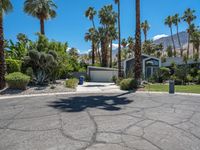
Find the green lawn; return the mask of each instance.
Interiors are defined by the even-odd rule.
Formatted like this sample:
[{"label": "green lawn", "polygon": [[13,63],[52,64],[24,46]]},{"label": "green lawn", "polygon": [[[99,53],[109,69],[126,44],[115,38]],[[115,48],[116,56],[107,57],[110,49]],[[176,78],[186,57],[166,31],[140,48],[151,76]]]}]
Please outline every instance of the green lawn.
[{"label": "green lawn", "polygon": [[[175,86],[175,90],[176,92],[189,93],[195,93],[200,94],[200,85],[177,85],[179,86]],[[164,92],[168,92],[169,90],[169,85],[165,84],[153,84],[149,85],[146,85],[145,90],[148,91],[155,91]]]}]

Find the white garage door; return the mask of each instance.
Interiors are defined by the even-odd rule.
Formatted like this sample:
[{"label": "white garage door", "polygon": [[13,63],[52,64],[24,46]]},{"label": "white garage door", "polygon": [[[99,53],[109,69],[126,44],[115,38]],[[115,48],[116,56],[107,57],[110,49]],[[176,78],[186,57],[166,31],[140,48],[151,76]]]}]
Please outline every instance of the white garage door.
[{"label": "white garage door", "polygon": [[112,78],[113,76],[117,76],[117,72],[115,71],[97,71],[99,70],[93,71],[94,70],[90,71],[90,75],[92,83],[93,82],[112,82]]}]

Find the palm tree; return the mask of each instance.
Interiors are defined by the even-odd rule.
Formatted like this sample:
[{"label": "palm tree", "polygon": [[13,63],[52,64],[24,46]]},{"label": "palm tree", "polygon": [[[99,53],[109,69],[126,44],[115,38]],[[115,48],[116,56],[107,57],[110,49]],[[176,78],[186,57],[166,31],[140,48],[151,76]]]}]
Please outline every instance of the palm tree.
[{"label": "palm tree", "polygon": [[165,20],[165,25],[166,25],[170,28],[171,38],[173,44],[174,54],[176,54],[176,49],[174,40],[173,35],[172,27],[173,23],[173,17],[172,16],[168,16]]},{"label": "palm tree", "polygon": [[[195,10],[191,10],[189,7],[187,10],[186,9],[182,18],[188,25],[188,30],[194,20],[196,19],[196,18],[195,14],[194,16]],[[190,43],[190,39],[191,33],[188,33],[188,44],[187,53],[187,57],[189,57]]]},{"label": "palm tree", "polygon": [[141,23],[141,27],[143,31],[145,39],[145,43],[147,40],[147,34],[150,29],[150,25],[149,25],[147,20],[145,20],[145,21]]},{"label": "palm tree", "polygon": [[115,26],[117,19],[117,15],[115,11],[113,10],[113,6],[111,5],[106,5],[108,6],[104,6],[99,12],[100,23],[102,24],[102,28],[101,26],[98,30],[99,35],[100,34],[101,47],[102,61],[102,66],[104,67],[108,67],[108,59],[109,53],[108,51],[110,50],[109,47],[111,41],[109,40],[111,39],[110,34],[110,27],[112,26],[116,27]]},{"label": "palm tree", "polygon": [[118,5],[118,77],[122,77],[123,75],[122,76],[122,71],[121,68],[122,70],[121,65],[121,23],[120,25],[121,21],[120,19],[121,19],[120,13],[121,15],[120,6],[120,0],[113,0],[116,2],[114,3]]},{"label": "palm tree", "polygon": [[113,40],[115,40],[118,38],[117,31],[117,30],[114,25],[111,25],[109,29],[110,45],[110,68],[112,68],[112,52],[113,46],[112,48]]},{"label": "palm tree", "polygon": [[[189,42],[192,42],[194,47],[194,49],[196,49],[197,53],[196,51],[197,57],[198,58],[199,58],[199,54],[200,40],[200,31],[198,30],[197,30],[191,34],[191,41]],[[193,59],[195,56],[195,51],[193,51]]]},{"label": "palm tree", "polygon": [[[193,24],[191,24],[187,30],[187,31],[190,36],[190,39],[189,44],[192,43],[193,43],[193,57],[195,53],[195,44],[194,46],[195,42],[196,41],[192,41],[195,39],[192,40],[191,38],[195,38],[191,36],[193,35],[194,37],[193,33],[197,32],[197,29],[195,25]],[[189,56],[189,55],[188,54],[188,56]]]},{"label": "palm tree", "polygon": [[86,10],[85,15],[88,19],[92,21],[93,28],[96,29],[94,21],[94,17],[97,13],[95,9],[92,7],[90,7]]},{"label": "palm tree", "polygon": [[92,65],[96,64],[95,63],[95,52],[97,47],[96,42],[97,44],[97,34],[95,29],[94,28],[90,28],[86,34],[85,35],[85,40],[87,41],[91,41],[92,43]]},{"label": "palm tree", "polygon": [[129,56],[127,57],[129,57],[133,56],[135,51],[134,46],[135,48],[135,43],[134,38],[130,37],[129,36],[127,41],[128,43],[128,52]]},{"label": "palm tree", "polygon": [[136,0],[136,28],[135,41],[136,39],[135,44],[135,70],[134,68],[135,74],[135,79],[138,85],[140,85],[141,81],[142,66],[141,61],[141,31],[140,16],[140,0]]},{"label": "palm tree", "polygon": [[181,54],[181,58],[183,55],[183,50],[182,45],[180,40],[179,31],[179,24],[181,20],[181,17],[180,19],[179,14],[174,14],[176,15],[172,16],[173,20],[173,24],[176,26],[177,36],[180,49]]},{"label": "palm tree", "polygon": [[5,67],[6,69],[4,54],[4,37],[3,22],[3,17],[4,13],[8,13],[8,12],[12,11],[13,7],[10,1],[11,0],[1,0],[0,3],[0,89],[3,89],[5,86],[5,74],[6,70]]},{"label": "palm tree", "polygon": [[44,28],[45,20],[47,20],[53,18],[57,17],[56,16],[56,12],[55,9],[57,8],[56,4],[52,1],[54,0],[25,0],[24,5],[24,12],[25,12],[30,15],[39,19],[40,21],[40,26],[41,34],[45,35],[45,26]]}]

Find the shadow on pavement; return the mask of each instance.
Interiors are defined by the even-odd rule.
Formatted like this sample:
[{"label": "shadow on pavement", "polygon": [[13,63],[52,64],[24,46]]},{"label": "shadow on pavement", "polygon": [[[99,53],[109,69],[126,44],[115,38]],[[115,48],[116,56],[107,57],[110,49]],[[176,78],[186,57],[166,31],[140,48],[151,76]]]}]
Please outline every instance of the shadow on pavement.
[{"label": "shadow on pavement", "polygon": [[126,105],[133,102],[133,100],[129,100],[125,97],[121,97],[129,93],[130,92],[123,94],[120,95],[108,96],[103,95],[99,96],[79,96],[71,97],[64,99],[60,99],[56,101],[51,102],[49,105],[49,106],[64,112],[79,112],[83,111],[88,108],[94,108],[101,109],[109,111],[117,111],[121,109],[122,105]]}]

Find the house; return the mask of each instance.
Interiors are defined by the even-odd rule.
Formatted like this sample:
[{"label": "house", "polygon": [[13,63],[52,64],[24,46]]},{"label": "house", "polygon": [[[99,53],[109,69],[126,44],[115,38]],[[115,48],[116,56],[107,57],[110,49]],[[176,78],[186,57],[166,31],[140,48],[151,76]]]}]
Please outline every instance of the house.
[{"label": "house", "polygon": [[[161,66],[161,61],[160,59],[149,55],[143,54],[142,53],[141,60],[142,64],[142,68],[143,78],[146,79],[152,76]],[[135,57],[131,57],[133,58],[126,59],[123,63],[123,65],[125,77],[133,77],[134,69]]]},{"label": "house", "polygon": [[[161,64],[163,65],[161,66],[166,67],[170,67],[172,63],[174,63],[179,66],[185,65],[186,63],[182,57],[169,57],[165,59],[167,60]],[[196,61],[192,59],[190,59],[187,61],[187,65],[191,66],[194,65],[198,66],[200,69],[200,59]]]}]

